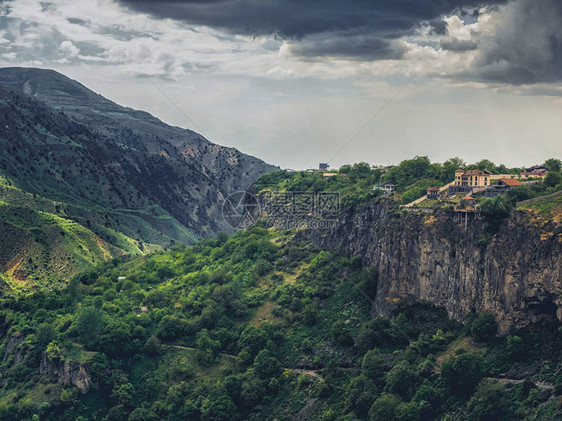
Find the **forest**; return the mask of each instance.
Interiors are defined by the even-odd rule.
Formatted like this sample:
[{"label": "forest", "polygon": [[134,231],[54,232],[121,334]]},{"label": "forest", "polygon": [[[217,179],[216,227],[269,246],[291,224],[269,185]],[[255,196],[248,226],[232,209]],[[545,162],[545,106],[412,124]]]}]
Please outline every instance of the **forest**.
[{"label": "forest", "polygon": [[[497,325],[490,313],[469,314],[463,324],[449,320],[445,311],[424,303],[396,302],[391,318],[371,315],[370,299],[377,291],[378,271],[361,265],[360,259],[348,259],[316,248],[313,244],[296,240],[294,232],[266,229],[260,224],[230,237],[224,233],[189,247],[177,245],[168,250],[125,261],[113,260],[77,276],[62,290],[1,298],[0,329],[4,338],[0,348],[1,362],[0,420],[225,420],[262,419],[371,420],[551,420],[559,416],[562,404],[562,327],[542,324],[533,330],[514,330],[506,336],[497,336]],[[83,395],[73,384],[60,384],[60,373],[41,374],[39,367],[59,367],[66,362],[77,364],[88,372],[89,391]]]}]

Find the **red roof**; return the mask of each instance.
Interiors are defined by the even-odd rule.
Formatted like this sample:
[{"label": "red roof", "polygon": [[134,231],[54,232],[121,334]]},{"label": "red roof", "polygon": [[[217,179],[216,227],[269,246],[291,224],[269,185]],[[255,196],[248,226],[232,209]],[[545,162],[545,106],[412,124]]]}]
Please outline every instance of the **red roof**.
[{"label": "red roof", "polygon": [[471,196],[468,195],[464,197],[461,199],[468,200],[473,200],[475,199]]},{"label": "red roof", "polygon": [[439,191],[439,188],[435,187],[430,187],[432,188],[428,188],[427,191]]},{"label": "red roof", "polygon": [[519,186],[523,184],[519,181],[514,179],[500,179],[502,182],[509,186]]}]

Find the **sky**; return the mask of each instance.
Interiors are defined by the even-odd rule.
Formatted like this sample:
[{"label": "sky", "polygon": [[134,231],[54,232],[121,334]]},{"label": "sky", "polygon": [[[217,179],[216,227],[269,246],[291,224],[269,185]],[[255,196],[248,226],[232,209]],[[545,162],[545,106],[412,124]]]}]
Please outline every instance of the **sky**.
[{"label": "sky", "polygon": [[420,154],[440,162],[456,155],[471,163],[484,158],[511,166],[533,165],[552,157],[562,158],[562,0],[259,0],[16,0],[0,2],[0,66],[51,68],[65,74],[119,104],[148,111],[165,122],[200,132],[212,142],[234,147],[284,168],[311,168],[328,161],[332,167],[363,161],[375,165],[393,164]]}]

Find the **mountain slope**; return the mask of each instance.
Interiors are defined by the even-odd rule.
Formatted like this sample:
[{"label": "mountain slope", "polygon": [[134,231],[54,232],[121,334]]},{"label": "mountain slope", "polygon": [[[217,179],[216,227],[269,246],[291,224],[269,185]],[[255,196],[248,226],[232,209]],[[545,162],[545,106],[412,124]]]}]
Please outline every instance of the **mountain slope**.
[{"label": "mountain slope", "polygon": [[0,72],[0,85],[39,99],[53,107],[62,110],[75,121],[79,122],[100,134],[111,138],[113,142],[123,148],[135,149],[149,153],[166,153],[170,160],[198,166],[200,171],[216,184],[220,189],[229,193],[249,187],[260,176],[277,168],[249,155],[244,154],[233,148],[229,148],[211,143],[198,133],[178,127],[168,125],[146,112],[121,106],[95,93],[79,83],[51,70],[20,68],[2,68]]},{"label": "mountain slope", "polygon": [[423,303],[396,302],[388,317],[372,317],[371,304],[383,279],[375,268],[363,267],[359,258],[348,259],[296,238],[295,231],[267,229],[263,223],[229,237],[222,235],[187,248],[173,247],[169,250],[114,265],[110,263],[75,278],[68,287],[46,294],[40,292],[17,298],[0,298],[0,373],[0,421],[30,420],[35,414],[42,420],[156,420],[233,421],[242,420],[317,421],[338,420],[409,421],[560,420],[562,415],[562,330],[556,322],[531,331],[512,329],[508,337],[496,337],[497,326],[490,314],[469,314],[462,325],[446,318],[446,311]]},{"label": "mountain slope", "polygon": [[[212,144],[196,133],[167,125],[146,113],[122,107],[94,93],[78,83],[52,71],[8,68],[0,70],[0,197],[6,209],[0,234],[5,238],[12,255],[2,257],[0,270],[9,272],[11,280],[25,282],[33,272],[35,279],[64,280],[98,260],[94,255],[107,258],[146,252],[176,241],[191,243],[198,238],[208,237],[228,228],[220,214],[220,205],[224,197],[233,191],[243,189],[260,175],[275,168],[264,162],[231,149]],[[28,232],[32,239],[48,225],[60,225],[61,219],[48,218],[49,223],[30,226],[15,223],[11,215],[23,211],[47,213],[79,224],[101,248],[87,247],[84,256],[73,247],[63,243],[54,250],[41,248],[39,261],[29,265],[32,269],[18,267],[29,261],[29,254],[36,254],[36,240],[30,242],[34,247],[20,247],[20,236],[5,235],[14,227]],[[61,265],[52,266],[53,255],[62,256],[69,261],[65,271],[51,270]],[[45,235],[46,244],[56,246],[58,237]]]}]

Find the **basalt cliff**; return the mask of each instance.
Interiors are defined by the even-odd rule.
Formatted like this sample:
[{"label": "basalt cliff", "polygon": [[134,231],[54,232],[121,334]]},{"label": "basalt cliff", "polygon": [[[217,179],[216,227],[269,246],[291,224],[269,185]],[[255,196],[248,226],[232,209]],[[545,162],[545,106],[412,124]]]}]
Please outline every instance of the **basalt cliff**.
[{"label": "basalt cliff", "polygon": [[388,314],[398,300],[422,300],[446,309],[451,318],[461,320],[470,312],[488,311],[494,314],[502,332],[506,333],[511,325],[522,327],[562,318],[562,225],[559,219],[541,219],[526,211],[514,210],[508,219],[497,223],[495,229],[487,219],[475,219],[465,228],[456,223],[454,212],[437,211],[431,214],[400,211],[385,201],[371,204],[359,210],[350,210],[340,217],[338,228],[331,232],[310,229],[300,232],[301,236],[329,249],[339,251],[351,257],[360,256],[364,264],[378,269],[377,295],[373,298],[373,313]]}]

